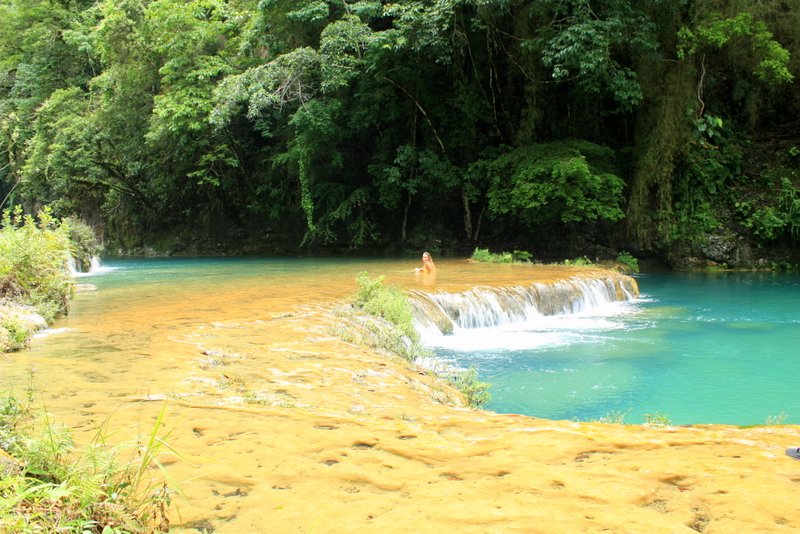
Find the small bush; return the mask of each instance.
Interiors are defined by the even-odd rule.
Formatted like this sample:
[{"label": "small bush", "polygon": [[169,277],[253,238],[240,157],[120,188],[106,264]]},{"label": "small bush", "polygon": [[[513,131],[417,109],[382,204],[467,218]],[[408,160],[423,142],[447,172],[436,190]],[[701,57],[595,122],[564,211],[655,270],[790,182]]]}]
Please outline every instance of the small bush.
[{"label": "small bush", "polygon": [[29,215],[23,215],[18,205],[13,212],[6,210],[3,215],[0,231],[0,297],[31,305],[49,322],[59,315],[65,314],[68,309],[68,303],[74,289],[74,283],[69,274],[66,264],[71,245],[67,233],[67,229],[51,216],[49,209],[45,208],[36,219]]},{"label": "small bush", "polygon": [[372,279],[363,271],[357,278],[357,289],[352,308],[344,308],[337,311],[342,321],[333,328],[335,334],[348,342],[360,344],[384,351],[408,361],[413,361],[418,358],[430,356],[430,352],[421,345],[419,335],[413,324],[413,312],[410,304],[402,291],[396,287],[383,285],[383,276]]},{"label": "small bush", "polygon": [[532,258],[532,254],[528,252],[515,250],[516,251],[510,252],[492,253],[487,249],[476,248],[471,257],[472,261],[487,263],[529,263]]},{"label": "small bush", "polygon": [[[357,278],[358,289],[354,299],[354,305],[362,314],[340,310],[339,316],[345,320],[334,328],[335,333],[346,341],[361,344],[383,350],[412,362],[420,357],[429,357],[432,353],[421,345],[419,335],[413,325],[413,315],[412,308],[404,293],[396,287],[383,285],[383,276],[372,279],[363,271]],[[456,370],[449,368],[436,372],[463,394],[469,406],[478,407],[487,402],[491,398],[489,391],[490,384],[478,380],[477,371],[473,368],[466,370]]]},{"label": "small bush", "polygon": [[479,407],[485,404],[491,399],[491,395],[489,391],[491,384],[484,382],[478,381],[478,374],[476,368],[472,368],[464,370],[459,370],[448,377],[448,381],[458,390],[464,395],[469,406],[475,407]]},{"label": "small bush", "polygon": [[17,320],[12,317],[8,317],[0,319],[0,351],[7,352],[18,350],[25,347],[31,334],[30,330],[28,329]]},{"label": "small bush", "polygon": [[593,262],[585,256],[583,256],[570,260],[571,259],[564,260],[564,265],[569,266],[576,266],[581,267],[590,266],[594,266]]},{"label": "small bush", "polygon": [[621,251],[616,258],[616,262],[625,266],[627,271],[633,273],[639,273],[639,267],[638,260],[629,253],[625,251]]},{"label": "small bush", "polygon": [[387,286],[383,284],[384,277],[380,276],[371,280],[366,272],[360,272],[357,278],[358,287],[355,302],[356,306],[369,314],[381,317],[396,327],[413,342],[419,341],[419,335],[413,325],[413,313],[411,305],[402,291],[394,286]]}]

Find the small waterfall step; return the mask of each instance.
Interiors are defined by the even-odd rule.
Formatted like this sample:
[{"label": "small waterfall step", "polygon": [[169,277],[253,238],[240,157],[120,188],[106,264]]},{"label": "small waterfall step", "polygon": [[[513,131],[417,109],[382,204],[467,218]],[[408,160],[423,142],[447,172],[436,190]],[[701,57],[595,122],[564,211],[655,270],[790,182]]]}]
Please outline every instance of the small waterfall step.
[{"label": "small waterfall step", "polygon": [[552,283],[534,283],[524,286],[494,287],[478,287],[459,293],[431,293],[415,290],[409,292],[416,322],[420,330],[428,331],[435,329],[445,335],[452,334],[455,329],[472,329],[524,322],[543,316],[580,313],[609,303],[635,299],[639,294],[638,284],[632,277],[609,272],[606,276],[592,278],[574,277]]}]

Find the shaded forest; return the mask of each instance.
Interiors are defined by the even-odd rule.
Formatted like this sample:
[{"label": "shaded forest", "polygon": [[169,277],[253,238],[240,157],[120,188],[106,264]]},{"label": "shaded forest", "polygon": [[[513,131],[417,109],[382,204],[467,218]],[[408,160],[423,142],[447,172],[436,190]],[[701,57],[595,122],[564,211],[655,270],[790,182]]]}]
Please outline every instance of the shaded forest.
[{"label": "shaded forest", "polygon": [[4,209],[17,204],[32,212],[49,205],[56,216],[82,218],[101,233],[110,252],[213,253],[328,253],[421,250],[464,254],[477,246],[531,251],[536,258],[613,256],[620,250],[661,258],[676,266],[719,264],[738,267],[796,265],[800,235],[800,99],[797,77],[800,51],[800,9],[790,0],[401,0],[394,2],[327,0],[0,0],[0,200]]}]

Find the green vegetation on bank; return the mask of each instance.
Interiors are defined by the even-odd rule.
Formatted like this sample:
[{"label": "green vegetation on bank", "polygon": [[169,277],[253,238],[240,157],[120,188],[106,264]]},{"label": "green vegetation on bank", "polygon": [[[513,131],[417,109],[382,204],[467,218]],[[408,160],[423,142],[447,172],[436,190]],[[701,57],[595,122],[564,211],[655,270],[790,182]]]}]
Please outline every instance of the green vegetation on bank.
[{"label": "green vegetation on bank", "polygon": [[[339,316],[343,321],[334,328],[335,333],[347,341],[368,346],[380,350],[409,362],[413,362],[419,358],[430,358],[433,354],[421,344],[419,334],[414,327],[413,308],[405,293],[395,286],[390,286],[383,283],[384,277],[370,278],[367,272],[360,272],[357,278],[357,291],[353,299],[353,308],[339,309]],[[433,371],[436,375],[446,380],[464,395],[469,406],[478,407],[486,403],[491,397],[489,393],[490,384],[478,380],[477,370],[473,369],[462,370],[446,366],[438,366]]]},{"label": "green vegetation on bank", "polygon": [[170,493],[165,484],[151,479],[152,467],[161,467],[158,458],[165,446],[163,436],[159,434],[164,415],[163,409],[149,438],[137,446],[131,462],[119,462],[118,458],[124,451],[106,444],[102,429],[91,443],[77,451],[68,431],[58,425],[45,413],[41,422],[37,424],[32,409],[32,391],[22,402],[8,393],[0,401],[0,531],[5,533],[62,532],[109,534],[167,532],[169,528],[166,511],[170,501]]},{"label": "green vegetation on bank", "polygon": [[67,312],[74,284],[66,265],[71,247],[67,227],[54,219],[47,208],[40,213],[36,219],[30,215],[23,215],[19,208],[12,213],[8,211],[4,211],[0,233],[0,298],[8,299],[33,306],[48,322]]},{"label": "green vegetation on bank", "polygon": [[340,310],[346,324],[337,329],[337,334],[348,341],[366,345],[386,352],[409,362],[414,362],[417,358],[430,356],[430,352],[421,345],[419,335],[413,325],[413,314],[411,305],[402,291],[396,287],[383,284],[384,277],[370,278],[367,273],[363,272],[357,276],[357,291],[355,295],[353,308]]},{"label": "green vegetation on bank", "polygon": [[90,258],[98,252],[99,246],[93,233],[84,223],[76,220],[60,221],[54,218],[49,208],[45,208],[35,217],[23,214],[20,205],[13,210],[4,210],[0,225],[0,352],[20,349],[26,345],[33,330],[40,327],[36,313],[47,323],[68,312],[70,299],[74,291],[74,281],[70,275],[67,263],[70,257],[88,266]]},{"label": "green vegetation on bank", "polygon": [[488,249],[475,248],[471,256],[471,260],[478,262],[491,263],[529,263],[533,255],[528,252],[516,250],[512,252],[491,253]]},{"label": "green vegetation on bank", "polygon": [[108,240],[125,252],[150,246],[168,253],[288,251],[299,249],[443,249],[464,254],[480,243],[508,243],[507,248],[531,249],[545,257],[604,257],[597,251],[622,249],[679,263],[689,257],[738,267],[797,261],[800,232],[800,90],[800,12],[784,0],[591,0],[443,0],[437,1],[243,0],[6,0],[0,4],[0,207],[20,204],[30,211],[46,202],[58,217],[77,216],[103,228]]},{"label": "green vegetation on bank", "polygon": [[[531,263],[533,257],[531,253],[523,251],[504,252],[496,253],[491,252],[487,249],[475,248],[470,259],[475,262],[494,263]],[[639,273],[639,260],[626,251],[618,252],[616,259],[611,263],[610,267],[629,274]],[[585,256],[564,260],[563,264],[569,266],[593,266],[596,264]]]},{"label": "green vegetation on bank", "polygon": [[631,274],[638,273],[640,269],[638,259],[633,256],[627,251],[621,251],[618,255],[615,262],[622,266],[624,272]]}]

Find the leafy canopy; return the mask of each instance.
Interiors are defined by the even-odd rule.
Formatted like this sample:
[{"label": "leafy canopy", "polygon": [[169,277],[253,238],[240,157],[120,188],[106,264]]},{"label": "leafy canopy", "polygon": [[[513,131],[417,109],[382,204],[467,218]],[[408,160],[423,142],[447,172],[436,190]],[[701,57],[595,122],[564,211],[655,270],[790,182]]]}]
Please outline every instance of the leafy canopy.
[{"label": "leafy canopy", "polygon": [[617,221],[623,217],[622,206],[624,182],[620,177],[606,170],[612,151],[607,148],[587,142],[570,141],[526,146],[511,150],[495,159],[490,166],[492,186],[488,194],[490,211],[496,215],[513,215],[532,225],[556,222],[571,223],[593,220]]}]

